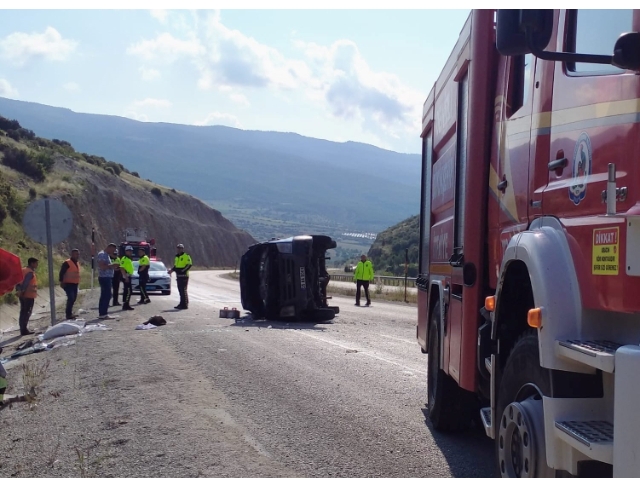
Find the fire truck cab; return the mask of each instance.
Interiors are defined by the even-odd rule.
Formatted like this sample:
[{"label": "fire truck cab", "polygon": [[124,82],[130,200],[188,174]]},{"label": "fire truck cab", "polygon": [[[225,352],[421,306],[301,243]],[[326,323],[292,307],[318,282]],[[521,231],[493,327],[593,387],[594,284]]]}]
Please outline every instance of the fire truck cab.
[{"label": "fire truck cab", "polygon": [[423,107],[421,229],[417,340],[423,352],[428,354],[428,411],[434,428],[446,431],[465,429],[474,418],[482,421],[487,435],[495,440],[497,471],[504,477],[545,477],[558,475],[640,477],[640,422],[636,413],[640,403],[640,188],[640,10],[473,10],[463,28],[459,39]]},{"label": "fire truck cab", "polygon": [[141,248],[144,249],[146,255],[153,261],[157,260],[156,254],[155,239],[149,239],[145,231],[144,230],[127,228],[124,232],[124,239],[121,243],[119,250],[119,255],[125,255],[125,248],[130,245],[133,249],[132,260],[135,261],[139,260],[138,250]]}]

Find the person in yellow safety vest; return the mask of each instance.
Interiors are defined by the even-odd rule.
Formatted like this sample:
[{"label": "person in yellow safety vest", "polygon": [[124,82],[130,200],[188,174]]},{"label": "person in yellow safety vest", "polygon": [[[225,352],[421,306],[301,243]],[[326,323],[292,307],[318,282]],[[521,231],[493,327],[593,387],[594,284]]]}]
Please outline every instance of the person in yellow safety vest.
[{"label": "person in yellow safety vest", "polygon": [[123,300],[122,311],[129,311],[134,309],[130,305],[130,300],[132,292],[132,285],[131,278],[134,272],[134,266],[131,258],[133,254],[133,246],[125,246],[125,255],[120,258],[120,268],[122,273],[123,287]]},{"label": "person in yellow safety vest", "polygon": [[63,263],[59,274],[59,280],[63,289],[65,290],[67,297],[66,310],[65,308],[66,319],[75,319],[76,317],[73,313],[73,306],[77,298],[80,279],[79,249],[73,249],[71,252],[70,258]]},{"label": "person in yellow safety vest", "polygon": [[354,271],[354,281],[357,285],[356,298],[355,306],[360,306],[361,287],[364,287],[366,299],[366,306],[370,306],[371,302],[369,292],[369,285],[374,279],[374,273],[373,266],[370,260],[368,260],[366,255],[363,254]]},{"label": "person in yellow safety vest", "polygon": [[[122,280],[122,276],[121,272],[119,268],[115,268],[113,277],[112,284],[113,306],[119,306],[121,305],[118,300],[119,291],[120,283]],[[118,256],[118,249],[113,249],[113,253],[110,255],[112,263],[121,264],[121,260]]]},{"label": "person in yellow safety vest", "polygon": [[144,248],[140,247],[138,250],[139,258],[138,262],[139,262],[138,272],[139,278],[140,299],[137,304],[149,304],[150,300],[146,288],[146,286],[149,280],[150,258],[146,255]]},{"label": "person in yellow safety vest", "polygon": [[20,332],[21,336],[34,334],[26,328],[33,309],[35,299],[37,296],[37,278],[35,272],[38,266],[38,260],[34,257],[29,258],[27,267],[23,268],[23,281],[16,288],[20,303],[20,309],[19,322]]},{"label": "person in yellow safety vest", "polygon": [[178,290],[180,295],[180,304],[173,309],[188,309],[188,295],[187,291],[189,276],[189,270],[192,266],[192,260],[190,256],[184,252],[184,244],[177,244],[177,253],[174,260],[174,264],[173,268],[169,270],[169,273],[176,272]]}]

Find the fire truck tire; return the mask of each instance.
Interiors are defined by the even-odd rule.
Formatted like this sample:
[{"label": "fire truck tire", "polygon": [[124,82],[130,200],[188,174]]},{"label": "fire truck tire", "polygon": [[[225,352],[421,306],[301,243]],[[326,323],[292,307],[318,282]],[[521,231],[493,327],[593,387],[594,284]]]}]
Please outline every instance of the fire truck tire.
[{"label": "fire truck tire", "polygon": [[539,354],[538,339],[536,333],[526,332],[517,340],[506,362],[498,392],[496,413],[496,417],[499,421],[496,428],[496,457],[498,474],[503,477],[556,477],[556,471],[547,466],[542,395],[550,395],[550,375],[539,365]]},{"label": "fire truck tire", "polygon": [[433,311],[430,325],[428,349],[428,408],[429,418],[434,428],[438,431],[449,432],[465,430],[470,426],[475,402],[473,396],[459,387],[455,381],[440,368],[440,334],[439,330],[440,320],[440,307],[437,303]]}]

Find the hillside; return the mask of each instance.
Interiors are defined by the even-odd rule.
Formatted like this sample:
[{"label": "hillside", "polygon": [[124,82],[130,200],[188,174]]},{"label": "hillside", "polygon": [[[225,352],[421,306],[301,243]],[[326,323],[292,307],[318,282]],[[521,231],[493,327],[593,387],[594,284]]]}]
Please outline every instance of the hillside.
[{"label": "hillside", "polygon": [[221,126],[195,126],[160,123],[144,123],[120,117],[76,113],[71,110],[0,98],[0,113],[20,121],[45,137],[67,140],[80,151],[99,154],[122,163],[130,169],[165,185],[188,192],[217,208],[237,225],[259,239],[305,232],[327,232],[337,236],[344,231],[377,232],[415,212],[419,204],[420,184],[420,156],[415,154],[400,154],[359,143],[338,143],[287,133],[247,131]]},{"label": "hillside", "polygon": [[420,239],[419,234],[420,225],[419,220],[419,215],[415,215],[393,226],[378,234],[376,239],[370,249],[368,254],[378,272],[387,272],[397,275],[404,275],[405,249],[409,249],[408,255],[409,259],[409,277],[416,277],[418,272],[419,250],[419,243]]},{"label": "hillside", "polygon": [[68,142],[37,137],[32,131],[20,127],[18,123],[0,117],[0,246],[19,255],[23,258],[33,255],[43,261],[39,271],[46,271],[44,247],[27,238],[20,225],[22,214],[30,201],[46,196],[63,201],[72,211],[74,222],[72,233],[68,239],[57,246],[57,263],[72,247],[78,247],[86,264],[90,259],[91,229],[95,228],[96,246],[98,250],[111,241],[120,242],[123,230],[128,227],[146,228],[150,236],[155,237],[158,257],[167,261],[172,260],[176,243],[183,242],[197,266],[234,266],[244,251],[255,241],[249,234],[238,229],[217,211],[192,196],[142,179],[119,164],[96,156],[77,153]]}]

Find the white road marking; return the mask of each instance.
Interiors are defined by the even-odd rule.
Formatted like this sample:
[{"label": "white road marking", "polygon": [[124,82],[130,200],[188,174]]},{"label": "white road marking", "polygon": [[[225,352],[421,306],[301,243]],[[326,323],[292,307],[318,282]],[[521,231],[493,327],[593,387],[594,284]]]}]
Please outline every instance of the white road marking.
[{"label": "white road marking", "polygon": [[380,336],[393,339],[407,343],[413,345],[417,345],[417,342],[401,338],[388,335],[380,334],[378,335]]},{"label": "white road marking", "polygon": [[[404,371],[408,370],[417,374],[425,375],[426,377],[427,373],[426,372],[411,368],[401,364],[388,359],[386,359],[366,351],[357,350],[359,354],[363,354],[375,359],[400,367]],[[307,337],[311,338],[342,348],[346,350],[353,350],[354,348],[350,346],[346,346],[339,343],[316,336],[302,331],[296,330],[289,330],[303,335]]]}]

